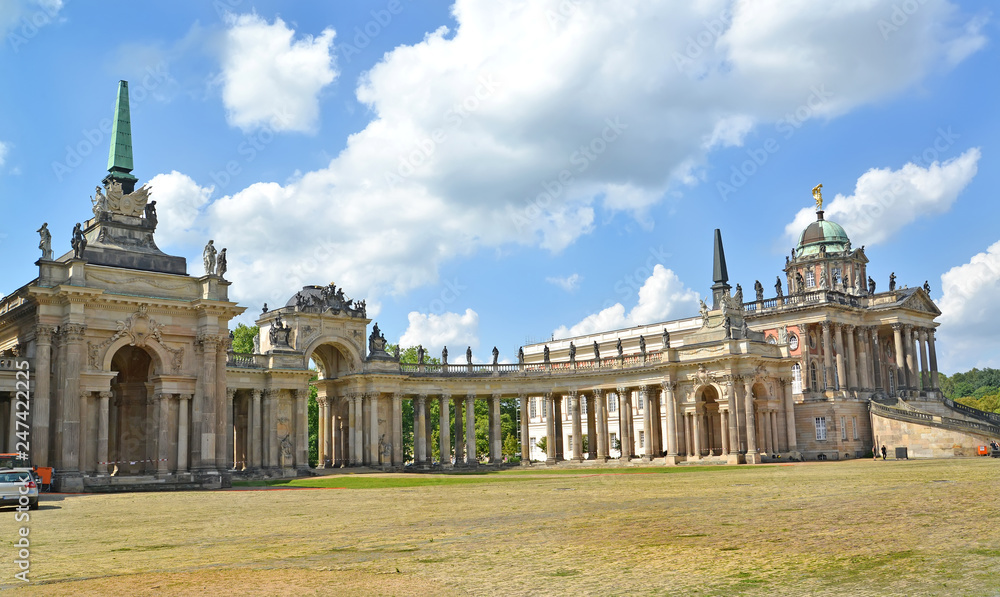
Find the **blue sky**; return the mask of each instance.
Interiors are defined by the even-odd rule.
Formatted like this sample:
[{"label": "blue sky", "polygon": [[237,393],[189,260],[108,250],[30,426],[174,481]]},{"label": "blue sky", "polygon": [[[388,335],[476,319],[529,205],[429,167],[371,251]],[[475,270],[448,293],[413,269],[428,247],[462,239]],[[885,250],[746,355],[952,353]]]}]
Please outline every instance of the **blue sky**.
[{"label": "blue sky", "polygon": [[884,289],[890,272],[910,287],[928,281],[943,312],[938,347],[943,372],[1000,364],[1000,320],[991,314],[1000,283],[1000,231],[994,189],[998,187],[997,24],[990,2],[890,1],[802,3],[789,5],[712,0],[696,3],[568,0],[475,2],[397,1],[294,3],[240,1],[104,3],[100,11],[73,0],[3,0],[0,103],[1,295],[36,276],[37,227],[48,221],[57,254],[68,249],[71,227],[90,213],[88,197],[105,173],[109,138],[101,123],[112,115],[117,80],[130,80],[136,177],[153,185],[161,217],[156,239],[163,250],[188,257],[190,275],[201,275],[200,249],[209,238],[229,248],[231,295],[256,315],[262,303],[283,304],[301,285],[334,282],[367,303],[389,340],[461,351],[469,343],[482,361],[495,344],[508,361],[525,341],[690,316],[711,285],[712,230],[722,229],[731,279],[750,291],[756,278],[770,291],[799,229],[813,217],[810,189],[823,182],[829,218],[843,224],[855,245],[866,245],[872,274]]}]

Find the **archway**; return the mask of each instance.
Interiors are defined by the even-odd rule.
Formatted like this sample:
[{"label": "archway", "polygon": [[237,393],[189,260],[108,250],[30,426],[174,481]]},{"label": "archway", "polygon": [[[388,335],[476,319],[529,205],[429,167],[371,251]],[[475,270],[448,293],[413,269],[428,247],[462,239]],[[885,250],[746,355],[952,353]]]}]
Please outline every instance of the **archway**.
[{"label": "archway", "polygon": [[[117,467],[117,475],[136,475],[156,472],[153,427],[153,404],[150,400],[152,388],[149,380],[153,377],[154,362],[150,355],[143,348],[126,345],[117,350],[112,358],[111,370],[117,373],[111,384],[113,398],[109,407],[109,460],[118,464],[109,466],[112,471]],[[102,471],[105,465],[99,465]]]},{"label": "archway", "polygon": [[703,403],[699,414],[702,418],[702,436],[701,440],[707,452],[707,456],[721,456],[724,452],[724,440],[723,435],[728,432],[728,424],[723,418],[720,406],[720,396],[717,389],[711,385],[706,385],[698,390],[697,401]]},{"label": "archway", "polygon": [[370,429],[369,412],[354,413],[357,404],[352,404],[350,399],[344,395],[339,378],[351,372],[352,351],[335,340],[321,340],[306,354],[310,369],[315,369],[317,375],[310,382],[308,407],[310,412],[309,421],[309,431],[310,461],[320,468],[345,466],[351,463],[352,444],[349,432],[351,416],[358,416],[363,420],[358,423],[362,429]]}]

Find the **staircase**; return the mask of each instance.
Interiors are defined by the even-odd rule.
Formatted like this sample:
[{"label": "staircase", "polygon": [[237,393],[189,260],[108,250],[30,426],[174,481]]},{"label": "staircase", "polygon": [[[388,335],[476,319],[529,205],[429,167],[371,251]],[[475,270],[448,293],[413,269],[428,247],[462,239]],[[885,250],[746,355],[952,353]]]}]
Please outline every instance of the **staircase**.
[{"label": "staircase", "polygon": [[[869,402],[869,409],[874,414],[892,419],[951,430],[995,439],[1000,438],[1000,425],[989,420],[975,421],[939,416],[919,410],[895,398],[895,404],[886,404],[882,402],[874,401]],[[971,416],[976,416],[961,409],[949,405],[954,411]],[[993,414],[968,407],[963,408],[987,415]],[[946,404],[951,401],[945,400]]]}]

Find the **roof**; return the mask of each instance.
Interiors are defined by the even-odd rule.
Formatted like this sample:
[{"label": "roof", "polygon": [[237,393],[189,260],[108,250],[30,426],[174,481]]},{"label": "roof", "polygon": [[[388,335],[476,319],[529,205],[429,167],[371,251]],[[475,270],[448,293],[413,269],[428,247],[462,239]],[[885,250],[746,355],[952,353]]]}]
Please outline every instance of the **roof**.
[{"label": "roof", "polygon": [[846,251],[850,241],[844,229],[837,223],[825,220],[823,216],[823,211],[818,211],[816,221],[809,224],[801,233],[795,252],[796,256],[802,256],[814,254],[821,252],[821,247],[825,247],[828,252]]}]

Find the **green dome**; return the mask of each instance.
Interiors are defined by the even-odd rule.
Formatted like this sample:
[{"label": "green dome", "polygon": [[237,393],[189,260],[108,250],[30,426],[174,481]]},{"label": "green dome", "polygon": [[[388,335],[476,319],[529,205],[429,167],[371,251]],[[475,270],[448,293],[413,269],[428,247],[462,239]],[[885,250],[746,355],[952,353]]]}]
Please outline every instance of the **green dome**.
[{"label": "green dome", "polygon": [[838,252],[847,250],[850,242],[846,233],[842,227],[834,222],[824,220],[822,211],[817,211],[817,220],[807,226],[800,235],[795,252],[796,257],[818,254],[821,247],[825,247],[827,252]]}]

